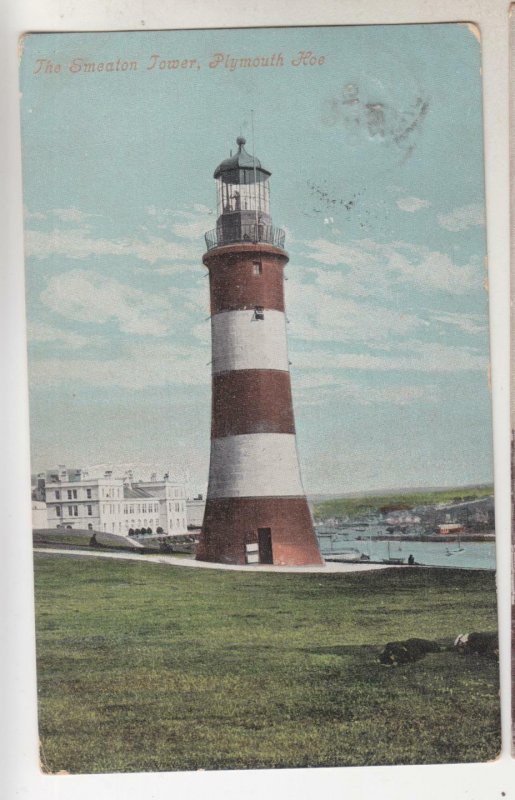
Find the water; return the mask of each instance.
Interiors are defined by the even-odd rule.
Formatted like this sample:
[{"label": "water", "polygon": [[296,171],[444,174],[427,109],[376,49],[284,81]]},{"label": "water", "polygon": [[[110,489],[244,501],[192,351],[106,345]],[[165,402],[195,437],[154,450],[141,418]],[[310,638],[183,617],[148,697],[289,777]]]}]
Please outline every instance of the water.
[{"label": "water", "polygon": [[[463,542],[459,545],[457,541],[427,542],[405,540],[399,541],[383,541],[372,538],[358,540],[356,536],[365,534],[350,531],[346,536],[333,532],[331,549],[331,537],[326,535],[319,536],[320,548],[322,555],[336,555],[343,550],[354,547],[370,557],[372,561],[380,561],[389,557],[394,558],[404,558],[406,562],[411,553],[414,557],[416,562],[424,565],[473,569],[484,569],[495,570],[495,542]],[[458,552],[459,547],[464,548]]]}]

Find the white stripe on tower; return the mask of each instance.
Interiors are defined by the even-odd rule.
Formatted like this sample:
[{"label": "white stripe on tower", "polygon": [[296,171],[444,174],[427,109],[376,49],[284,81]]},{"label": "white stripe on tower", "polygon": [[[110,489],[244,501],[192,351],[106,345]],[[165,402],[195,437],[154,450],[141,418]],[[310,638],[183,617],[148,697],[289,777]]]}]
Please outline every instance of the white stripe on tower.
[{"label": "white stripe on tower", "polygon": [[217,313],[212,318],[212,370],[214,374],[233,370],[252,369],[268,369],[289,371],[287,348],[285,313],[279,311],[264,309],[264,320],[255,319],[254,310],[240,310]]},{"label": "white stripe on tower", "polygon": [[304,495],[300,473],[294,434],[258,433],[224,437],[212,440],[209,481],[209,498],[260,497],[296,497]]}]

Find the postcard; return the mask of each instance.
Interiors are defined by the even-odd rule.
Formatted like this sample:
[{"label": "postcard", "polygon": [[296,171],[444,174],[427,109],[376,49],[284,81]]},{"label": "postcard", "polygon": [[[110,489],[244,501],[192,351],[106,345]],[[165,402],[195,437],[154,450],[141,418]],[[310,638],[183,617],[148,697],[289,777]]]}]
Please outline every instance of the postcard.
[{"label": "postcard", "polygon": [[40,762],[45,774],[76,774],[457,763],[493,760],[500,750],[499,682],[483,154],[480,33],[472,23],[29,34],[21,39],[21,90]]}]

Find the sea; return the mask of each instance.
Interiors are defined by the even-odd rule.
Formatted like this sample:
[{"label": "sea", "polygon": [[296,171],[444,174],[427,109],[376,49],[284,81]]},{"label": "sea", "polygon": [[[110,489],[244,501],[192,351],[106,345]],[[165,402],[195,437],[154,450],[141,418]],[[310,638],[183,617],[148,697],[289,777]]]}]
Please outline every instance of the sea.
[{"label": "sea", "polygon": [[403,540],[385,541],[368,535],[363,531],[346,530],[344,534],[337,530],[318,529],[317,533],[321,554],[325,556],[333,555],[350,550],[358,550],[375,562],[390,558],[404,558],[406,563],[411,554],[419,565],[459,568],[495,570],[496,566],[495,542],[460,542],[455,541],[427,542],[410,540],[408,535]]}]

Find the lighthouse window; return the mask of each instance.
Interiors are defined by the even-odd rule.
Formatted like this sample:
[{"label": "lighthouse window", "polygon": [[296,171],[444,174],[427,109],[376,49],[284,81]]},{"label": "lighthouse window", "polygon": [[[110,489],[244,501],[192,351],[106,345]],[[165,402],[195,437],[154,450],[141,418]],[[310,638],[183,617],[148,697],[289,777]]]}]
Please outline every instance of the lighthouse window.
[{"label": "lighthouse window", "polygon": [[258,261],[253,261],[253,274],[256,275],[261,275],[262,273],[262,266],[260,262]]},{"label": "lighthouse window", "polygon": [[257,320],[264,320],[264,308],[260,306],[256,306],[254,312],[254,319]]}]

